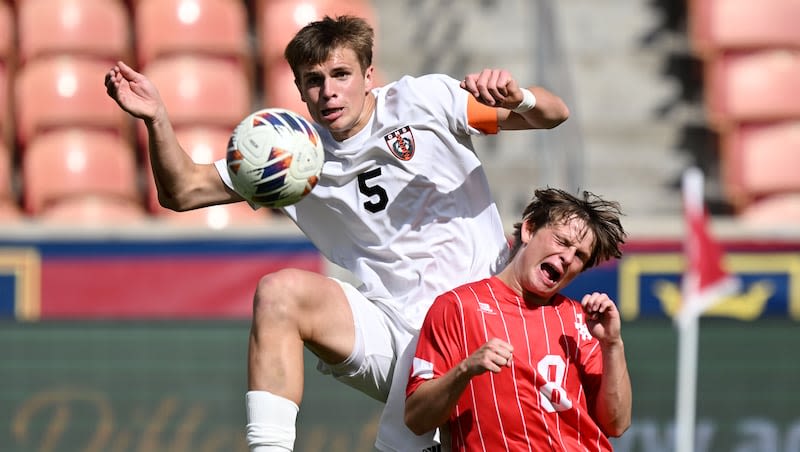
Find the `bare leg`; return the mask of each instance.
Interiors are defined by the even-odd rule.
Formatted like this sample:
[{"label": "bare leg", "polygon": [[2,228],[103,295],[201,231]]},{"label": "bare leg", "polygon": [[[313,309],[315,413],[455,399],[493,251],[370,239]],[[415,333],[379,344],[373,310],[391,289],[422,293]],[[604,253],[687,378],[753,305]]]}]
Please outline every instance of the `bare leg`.
[{"label": "bare leg", "polygon": [[[292,402],[298,406],[302,400],[304,371],[303,360],[303,349],[304,345],[326,362],[335,364],[345,360],[353,350],[355,336],[353,316],[344,293],[339,284],[320,274],[297,270],[283,270],[262,278],[255,293],[253,319],[250,335],[248,359],[248,385],[252,396],[254,391],[258,391],[258,406],[251,406],[248,397],[248,441],[252,444],[272,444],[270,436],[285,436],[276,440],[286,450],[291,450],[287,444],[294,444],[294,415],[289,426],[282,421]],[[264,407],[265,400],[279,401],[270,404],[283,411],[279,413],[271,412],[272,407]]]}]

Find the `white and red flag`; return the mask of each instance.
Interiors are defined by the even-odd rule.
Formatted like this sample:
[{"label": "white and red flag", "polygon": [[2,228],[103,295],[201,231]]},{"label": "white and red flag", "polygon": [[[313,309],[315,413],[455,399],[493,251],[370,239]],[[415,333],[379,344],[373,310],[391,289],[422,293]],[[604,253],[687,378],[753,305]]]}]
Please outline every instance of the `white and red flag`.
[{"label": "white and red flag", "polygon": [[686,269],[682,281],[682,297],[681,306],[673,319],[678,328],[678,348],[675,435],[675,452],[693,452],[695,445],[695,422],[699,317],[709,308],[727,296],[739,292],[740,280],[726,273],[723,268],[723,252],[721,246],[711,235],[709,229],[709,218],[705,205],[703,192],[704,182],[702,172],[696,168],[689,168],[683,176],[683,197],[686,228],[684,247],[686,262]]},{"label": "white and red flag", "polygon": [[730,275],[723,268],[723,249],[709,232],[709,216],[704,202],[703,187],[703,173],[698,168],[689,168],[683,176],[683,200],[686,231],[684,245],[686,268],[682,281],[682,303],[675,320],[682,323],[692,317],[698,317],[707,309],[727,296],[736,293],[741,285],[738,278]]}]

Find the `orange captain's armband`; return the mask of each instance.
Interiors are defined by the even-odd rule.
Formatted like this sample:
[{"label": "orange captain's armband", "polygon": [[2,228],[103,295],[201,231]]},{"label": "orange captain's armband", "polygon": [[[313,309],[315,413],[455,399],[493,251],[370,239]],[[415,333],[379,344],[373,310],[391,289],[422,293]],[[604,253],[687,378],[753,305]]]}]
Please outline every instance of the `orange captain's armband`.
[{"label": "orange captain's armband", "polygon": [[479,103],[471,94],[468,98],[467,109],[467,116],[469,125],[477,129],[486,134],[495,134],[498,132],[499,128],[496,109],[495,108]]}]

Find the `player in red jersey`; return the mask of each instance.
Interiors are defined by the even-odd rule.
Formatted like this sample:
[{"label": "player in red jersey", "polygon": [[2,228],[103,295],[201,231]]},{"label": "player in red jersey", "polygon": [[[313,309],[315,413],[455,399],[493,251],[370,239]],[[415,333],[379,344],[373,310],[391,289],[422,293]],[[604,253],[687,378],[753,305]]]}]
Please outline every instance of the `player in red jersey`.
[{"label": "player in red jersey", "polygon": [[611,451],[609,437],[621,435],[630,425],[632,392],[621,335],[620,315],[613,301],[603,293],[586,294],[580,303],[558,293],[581,272],[609,259],[621,257],[625,234],[619,219],[619,205],[584,191],[581,198],[557,189],[538,190],[515,228],[515,240],[509,265],[496,276],[464,285],[438,296],[423,322],[407,389],[405,422],[418,435],[444,424],[449,427],[452,451],[574,451]]}]

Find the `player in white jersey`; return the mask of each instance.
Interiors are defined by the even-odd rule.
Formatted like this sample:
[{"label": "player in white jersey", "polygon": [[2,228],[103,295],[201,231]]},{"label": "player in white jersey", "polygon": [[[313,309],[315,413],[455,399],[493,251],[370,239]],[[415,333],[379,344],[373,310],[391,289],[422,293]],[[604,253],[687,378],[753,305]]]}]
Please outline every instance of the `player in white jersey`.
[{"label": "player in white jersey", "polygon": [[[471,136],[496,132],[500,129],[554,128],[568,117],[568,109],[559,97],[540,87],[521,88],[506,70],[486,69],[458,81],[442,75],[407,77],[378,89],[373,86],[374,69],[372,65],[373,30],[363,19],[345,16],[312,22],[297,33],[285,51],[301,96],[324,139],[326,159],[318,185],[304,200],[283,210],[329,260],[351,271],[362,283],[359,287],[311,272],[288,268],[262,277],[256,289],[248,357],[247,438],[252,452],[293,450],[295,422],[303,390],[303,345],[320,358],[319,369],[387,404],[381,420],[376,446],[385,451],[419,451],[436,444],[430,436],[416,436],[403,424],[403,405],[412,349],[408,347],[433,299],[440,293],[468,281],[492,275],[502,269],[508,252],[504,231],[484,173],[471,144]],[[222,161],[211,165],[195,164],[180,147],[156,88],[143,76],[121,62],[110,70],[106,78],[107,93],[126,111],[146,122],[150,145],[150,158],[163,206],[179,211],[244,200],[232,188]]]}]

